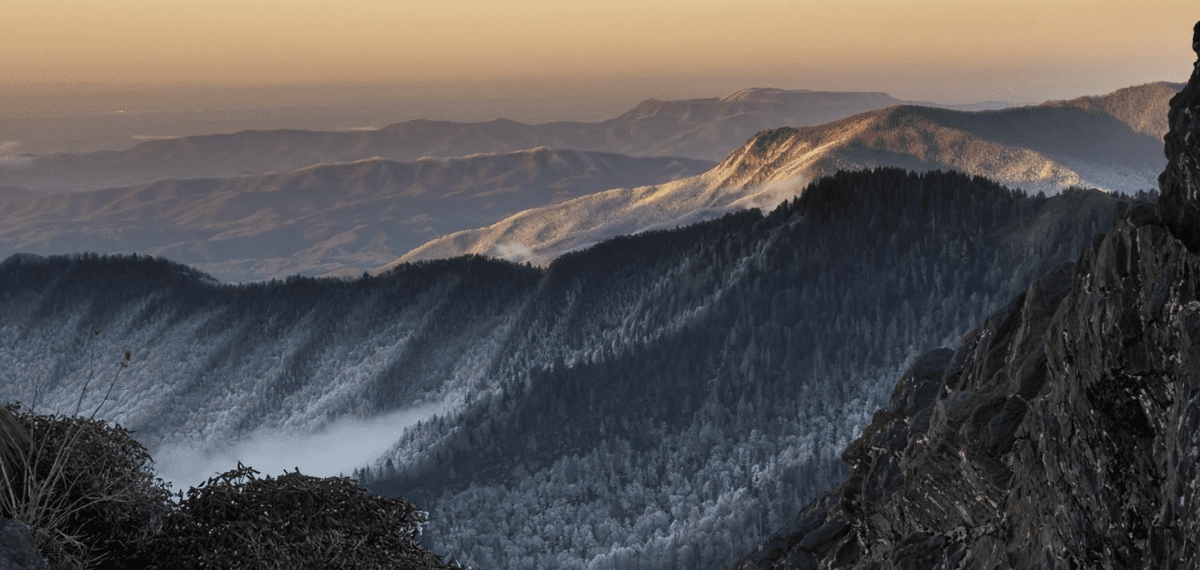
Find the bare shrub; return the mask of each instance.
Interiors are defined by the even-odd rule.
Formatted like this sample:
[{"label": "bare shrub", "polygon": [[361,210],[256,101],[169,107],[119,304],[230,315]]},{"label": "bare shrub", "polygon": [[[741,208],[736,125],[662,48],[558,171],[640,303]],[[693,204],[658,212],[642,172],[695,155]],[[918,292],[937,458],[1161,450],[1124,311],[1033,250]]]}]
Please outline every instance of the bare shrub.
[{"label": "bare shrub", "polygon": [[78,569],[98,567],[122,568],[136,560],[136,552],[150,541],[170,510],[170,494],[162,480],[155,477],[151,468],[152,460],[144,447],[130,437],[123,427],[88,418],[44,415],[20,411],[19,405],[9,405],[0,414],[0,423],[6,433],[18,427],[27,435],[14,446],[12,437],[5,437],[9,451],[0,465],[0,503],[6,516],[18,518],[29,525],[38,548],[55,568]]},{"label": "bare shrub", "polygon": [[311,568],[334,569],[415,569],[448,568],[439,558],[425,550],[415,541],[426,515],[401,498],[382,498],[345,477],[316,478],[296,472],[258,479],[256,471],[239,463],[237,468],[190,489],[163,530],[153,556],[160,568],[201,569],[237,568],[248,570]]}]

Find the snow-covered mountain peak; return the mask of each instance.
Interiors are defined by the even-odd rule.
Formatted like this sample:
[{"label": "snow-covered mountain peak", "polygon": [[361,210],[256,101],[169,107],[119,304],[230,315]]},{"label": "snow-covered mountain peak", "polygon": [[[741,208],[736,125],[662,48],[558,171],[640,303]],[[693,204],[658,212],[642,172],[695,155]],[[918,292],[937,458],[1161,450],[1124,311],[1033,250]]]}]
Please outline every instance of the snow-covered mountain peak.
[{"label": "snow-covered mountain peak", "polygon": [[760,187],[774,183],[802,178],[809,179],[809,171],[817,161],[835,147],[851,140],[879,121],[880,112],[871,112],[832,123],[821,129],[784,127],[761,131],[732,153],[718,166],[704,175],[716,185],[722,187]]}]

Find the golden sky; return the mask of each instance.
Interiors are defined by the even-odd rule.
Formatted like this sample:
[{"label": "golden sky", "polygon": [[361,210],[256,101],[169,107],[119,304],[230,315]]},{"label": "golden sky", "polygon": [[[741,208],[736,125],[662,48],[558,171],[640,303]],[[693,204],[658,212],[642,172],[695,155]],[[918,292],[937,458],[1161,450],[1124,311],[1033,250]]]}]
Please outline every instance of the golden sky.
[{"label": "golden sky", "polygon": [[594,77],[791,77],[856,69],[859,73],[988,75],[1031,70],[1044,73],[1111,73],[1121,85],[1160,79],[1183,81],[1194,57],[1187,49],[1192,27],[1200,16],[1200,2],[1193,0],[1150,1],[978,0],[251,0],[38,0],[10,3],[0,10],[0,85],[88,82],[239,84],[374,81],[436,81],[452,79]]}]

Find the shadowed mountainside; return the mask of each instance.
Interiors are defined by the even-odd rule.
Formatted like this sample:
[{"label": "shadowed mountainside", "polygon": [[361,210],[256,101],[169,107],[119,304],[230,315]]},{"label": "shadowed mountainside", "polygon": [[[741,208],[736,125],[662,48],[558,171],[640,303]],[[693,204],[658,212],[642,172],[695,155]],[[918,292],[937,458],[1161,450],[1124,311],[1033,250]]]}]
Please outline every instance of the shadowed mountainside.
[{"label": "shadowed mountainside", "polygon": [[[1167,116],[1170,98],[1181,91],[1186,83],[1157,82],[1148,84],[1120,89],[1109,94],[1097,96],[1086,96],[1068,100],[1045,102],[1042,106],[1074,107],[1087,111],[1099,111],[1110,115],[1139,133],[1159,138],[1169,131]],[[1152,105],[1147,105],[1148,100],[1156,103]],[[1160,107],[1156,102],[1162,102]]]},{"label": "shadowed mountainside", "polygon": [[[989,112],[967,112],[906,105],[878,110],[815,127],[761,130],[717,167],[696,177],[709,163],[684,159],[638,159],[592,152],[546,149],[399,164],[381,159],[317,166],[279,173],[219,179],[170,179],[134,186],[77,194],[0,190],[0,253],[134,252],[167,256],[227,280],[253,280],[292,275],[344,275],[383,271],[397,263],[474,253],[539,264],[611,237],[701,221],[747,207],[769,209],[795,195],[808,181],[840,170],[889,165],[915,170],[955,169],[1023,187],[1055,189],[1079,184],[1137,190],[1160,168],[1156,140],[1141,133],[1157,125],[1145,119],[1173,88],[1171,84],[1153,84],[1066,103]],[[57,157],[66,163],[45,166],[56,174],[85,173],[92,163],[160,174],[194,163],[231,164],[239,160],[310,160],[371,154],[378,144],[432,144],[421,152],[454,153],[538,142],[530,129],[556,133],[552,141],[635,149],[661,139],[680,143],[738,137],[785,117],[813,120],[896,101],[882,94],[750,89],[721,98],[669,102],[648,100],[620,118],[586,127],[601,130],[584,137],[582,123],[529,126],[507,121],[466,125],[414,120],[379,131],[350,133],[252,132],[146,143],[124,153]],[[0,172],[11,176],[38,171],[32,165]]]}]

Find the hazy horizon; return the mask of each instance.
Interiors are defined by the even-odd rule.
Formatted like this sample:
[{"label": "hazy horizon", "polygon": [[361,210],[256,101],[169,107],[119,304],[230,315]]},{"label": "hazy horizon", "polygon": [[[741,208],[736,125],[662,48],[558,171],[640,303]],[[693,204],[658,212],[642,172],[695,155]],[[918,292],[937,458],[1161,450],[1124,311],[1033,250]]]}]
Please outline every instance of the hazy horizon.
[{"label": "hazy horizon", "polygon": [[782,77],[856,68],[903,69],[920,77],[952,70],[996,74],[1036,69],[1059,75],[1094,64],[1119,77],[1182,68],[1191,57],[1178,48],[1178,37],[1186,37],[1200,12],[1194,2],[1167,0],[1138,3],[1019,0],[1002,4],[972,0],[809,0],[753,0],[736,4],[718,0],[579,0],[569,3],[540,0],[449,0],[437,3],[398,3],[379,0],[213,0],[164,4],[147,0],[98,3],[81,0],[49,0],[10,6],[0,41],[0,63],[6,86],[98,82],[125,85],[209,85],[439,82],[444,81],[589,77]]},{"label": "hazy horizon", "polygon": [[[520,89],[473,88],[462,84],[393,85],[341,84],[210,86],[192,89],[124,91],[110,84],[82,93],[65,93],[38,89],[6,90],[0,85],[0,106],[19,111],[0,117],[0,156],[124,149],[145,140],[203,134],[275,129],[344,130],[371,129],[415,119],[473,122],[502,118],[533,124],[561,121],[599,122],[616,117],[647,99],[675,100],[723,96],[741,89],[760,87],[822,91],[883,92],[899,99],[949,104],[967,104],[996,101],[1019,105],[1108,93],[1126,87],[1159,81],[1182,83],[1188,78],[1183,72],[1177,77],[1146,78],[1137,82],[1114,80],[1059,85],[1031,83],[1006,83],[1009,91],[985,91],[974,97],[938,97],[937,91],[891,89],[886,85],[871,86],[869,78],[841,81],[819,77],[804,83],[758,78],[691,78],[671,84],[657,84],[651,79],[627,79],[624,84],[611,82],[590,90],[554,88],[523,93]],[[338,93],[343,99],[330,99],[330,93]]]},{"label": "hazy horizon", "polygon": [[715,97],[748,87],[885,92],[899,99],[955,104],[988,101],[1031,103],[1099,94],[1154,81],[1184,82],[1191,70],[1191,55],[1178,44],[1200,17],[1200,6],[1175,0],[1139,4],[1029,0],[1003,4],[976,1],[910,0],[905,2],[756,0],[734,4],[712,0],[629,2],[459,1],[414,5],[368,0],[268,0],[162,4],[143,0],[99,4],[80,0],[49,0],[10,7],[0,28],[0,155],[124,148],[148,138],[272,128],[338,129],[369,128],[417,118],[464,121],[505,118],[528,123],[605,120],[628,110],[642,100]]}]

